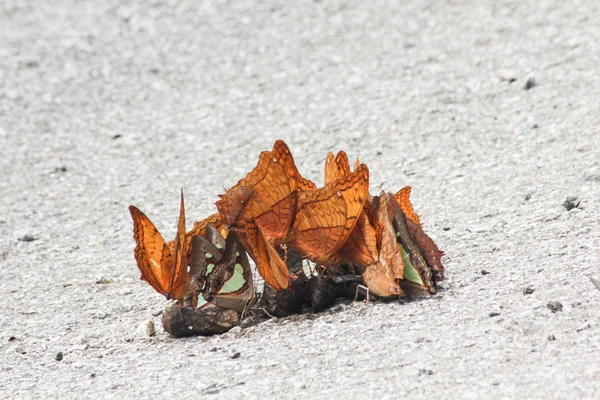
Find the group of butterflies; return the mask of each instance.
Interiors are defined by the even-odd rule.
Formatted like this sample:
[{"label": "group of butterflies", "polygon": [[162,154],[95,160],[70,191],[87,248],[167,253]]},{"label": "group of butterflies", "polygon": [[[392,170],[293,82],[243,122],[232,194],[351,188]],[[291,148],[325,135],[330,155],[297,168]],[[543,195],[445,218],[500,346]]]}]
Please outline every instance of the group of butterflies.
[{"label": "group of butterflies", "polygon": [[173,299],[180,305],[199,309],[217,306],[244,312],[256,302],[255,282],[247,255],[253,260],[260,275],[275,292],[294,290],[294,281],[300,278],[298,272],[289,266],[289,255],[294,253],[314,264],[313,274],[319,279],[337,274],[359,274],[368,292],[383,297],[411,295],[425,296],[436,292],[436,283],[444,279],[444,268],[441,263],[443,253],[423,231],[420,220],[409,200],[411,187],[405,187],[394,195],[385,192],[373,197],[369,192],[369,169],[357,160],[352,171],[345,152],[328,153],[325,166],[325,185],[321,188],[299,174],[287,144],[277,140],[272,150],[261,152],[257,166],[216,201],[218,212],[194,224],[192,231],[186,232],[183,191],[181,195],[180,215],[175,239],[167,243],[152,222],[135,205],[129,208],[134,224],[135,258],[143,279],[168,299]]}]

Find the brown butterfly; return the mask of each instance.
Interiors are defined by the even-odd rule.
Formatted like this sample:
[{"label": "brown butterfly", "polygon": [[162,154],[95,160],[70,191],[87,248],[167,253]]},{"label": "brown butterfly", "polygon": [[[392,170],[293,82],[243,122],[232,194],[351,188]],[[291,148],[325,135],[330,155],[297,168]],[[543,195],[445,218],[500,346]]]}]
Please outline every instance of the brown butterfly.
[{"label": "brown butterfly", "polygon": [[191,281],[198,286],[198,300],[196,304],[202,306],[208,302],[221,307],[232,309],[242,313],[256,301],[256,296],[252,274],[246,253],[239,241],[235,232],[231,232],[225,240],[215,228],[211,231],[209,226],[206,237],[196,235],[192,242],[192,258],[190,268]]},{"label": "brown butterfly", "polygon": [[419,216],[414,212],[413,207],[409,199],[411,189],[408,185],[394,195],[404,214],[408,231],[411,237],[417,245],[429,266],[433,272],[436,281],[440,281],[444,280],[444,267],[441,262],[444,252],[440,250],[432,239],[423,231]]},{"label": "brown butterfly", "polygon": [[[194,236],[199,235],[205,236],[207,231],[207,226],[212,226],[216,230],[222,235],[226,236],[227,232],[224,227],[220,220],[220,215],[217,213],[209,216],[203,220],[194,222],[194,227],[190,231],[186,233],[185,238],[185,242],[186,256],[187,260],[191,260],[191,246],[192,240]],[[167,245],[170,249],[174,248],[174,240],[167,242]]]},{"label": "brown butterfly", "polygon": [[330,182],[321,189],[315,189],[300,192],[298,198],[298,212],[290,235],[287,239],[286,244],[298,251],[305,257],[319,264],[326,265],[339,262],[338,250],[344,243],[351,233],[363,208],[368,190],[369,174],[367,166],[362,163],[353,173]]},{"label": "brown butterfly", "polygon": [[159,293],[170,299],[176,300],[182,305],[190,281],[187,271],[187,246],[185,226],[185,215],[183,194],[182,190],[179,221],[175,240],[167,244],[155,226],[139,209],[134,206],[129,207],[134,224],[134,238],[137,244],[134,253],[138,267],[141,272],[141,279],[146,281]]},{"label": "brown butterfly", "polygon": [[379,197],[373,198],[373,206],[375,210],[376,217],[375,224],[376,228],[377,248],[378,250],[376,262],[365,266],[363,277],[370,291],[379,296],[395,296],[404,294],[401,288],[400,283],[404,276],[404,264],[401,251],[396,241],[396,235],[389,212],[390,202],[395,201],[391,195],[382,191]]}]

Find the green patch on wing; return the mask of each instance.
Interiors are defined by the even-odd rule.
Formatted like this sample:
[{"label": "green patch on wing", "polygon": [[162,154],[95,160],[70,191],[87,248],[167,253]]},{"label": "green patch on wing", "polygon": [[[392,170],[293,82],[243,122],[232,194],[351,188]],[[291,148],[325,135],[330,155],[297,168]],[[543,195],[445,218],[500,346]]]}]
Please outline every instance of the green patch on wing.
[{"label": "green patch on wing", "polygon": [[234,273],[232,277],[228,280],[225,283],[219,292],[221,294],[223,294],[235,292],[242,288],[246,282],[245,281],[243,271],[243,267],[238,262],[234,267]]},{"label": "green patch on wing", "polygon": [[208,303],[204,298],[202,295],[198,295],[197,302],[197,306],[195,307],[199,308],[203,306]]},{"label": "green patch on wing", "polygon": [[402,258],[405,266],[404,271],[404,279],[414,282],[420,285],[423,285],[423,282],[419,274],[412,264],[410,260],[409,256],[401,244],[397,244],[401,248]]}]

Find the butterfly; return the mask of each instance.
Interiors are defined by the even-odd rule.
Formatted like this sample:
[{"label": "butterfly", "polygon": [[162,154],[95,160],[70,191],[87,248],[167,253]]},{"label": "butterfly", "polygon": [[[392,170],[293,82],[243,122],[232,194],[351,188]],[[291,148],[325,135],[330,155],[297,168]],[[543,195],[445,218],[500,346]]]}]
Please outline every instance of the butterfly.
[{"label": "butterfly", "polygon": [[400,283],[404,277],[405,264],[402,257],[402,253],[396,242],[396,233],[392,224],[389,210],[391,202],[395,201],[391,195],[382,191],[379,197],[373,197],[373,207],[375,211],[376,218],[375,222],[378,254],[375,262],[365,266],[365,270],[363,274],[363,278],[370,291],[379,296],[385,297],[403,295]]},{"label": "butterfly", "polygon": [[369,172],[366,165],[362,164],[349,175],[341,177],[330,182],[320,189],[300,191],[298,197],[298,211],[290,234],[286,240],[286,244],[299,252],[305,257],[316,263],[324,265],[338,263],[340,257],[336,253],[350,235],[363,208],[368,191],[369,177]]},{"label": "butterfly", "polygon": [[274,246],[284,242],[296,217],[299,191],[316,189],[314,183],[302,177],[296,167],[289,148],[283,141],[276,141],[272,151],[261,152],[257,166],[234,186],[225,193],[216,204],[222,220],[226,226],[238,232],[243,246],[257,264],[258,271],[268,284],[278,291],[288,289],[291,284],[291,278],[285,264],[278,255]]},{"label": "butterfly", "polygon": [[[374,264],[378,258],[376,230],[373,226],[374,215],[372,211],[370,196],[368,193],[363,210],[359,215],[356,224],[347,240],[340,248],[338,252],[343,262],[364,266]],[[328,153],[325,165],[325,182],[326,184],[340,178],[351,174],[348,158],[344,151],[339,151],[335,157],[331,152]]]},{"label": "butterfly", "polygon": [[409,199],[411,188],[405,187],[394,195],[395,200],[390,208],[390,216],[393,220],[393,225],[396,232],[398,245],[402,252],[405,265],[404,279],[401,283],[401,287],[408,294],[415,297],[423,297],[436,292],[436,281],[443,280],[443,267],[440,260],[444,253],[437,246],[430,237],[424,233],[419,217],[415,212]]},{"label": "butterfly", "polygon": [[411,187],[407,186],[400,190],[394,195],[405,217],[408,232],[413,240],[416,244],[425,259],[427,264],[432,271],[436,282],[444,280],[444,267],[441,262],[441,258],[444,256],[444,252],[440,250],[432,239],[423,231],[419,216],[414,212],[413,207],[409,199],[411,191]]},{"label": "butterfly", "polygon": [[197,298],[196,306],[204,307],[209,303],[222,307],[235,310],[241,314],[256,302],[256,294],[250,266],[245,250],[241,245],[235,232],[230,232],[226,239],[215,229],[210,224],[207,228],[206,237],[199,235],[194,236],[192,243],[190,273],[192,284],[196,290]]},{"label": "butterfly", "polygon": [[296,212],[299,182],[303,189],[310,188],[315,184],[301,177],[296,167],[290,151],[286,144],[282,141],[277,141],[274,145],[272,151],[265,151],[261,152],[257,166],[224,194],[220,195],[220,199],[216,204],[223,222],[228,229],[235,229],[242,231],[247,220],[254,220],[268,241],[277,241],[286,236],[294,220]]},{"label": "butterfly", "polygon": [[263,278],[267,284],[271,286],[277,292],[291,288],[291,277],[286,263],[282,260],[274,246],[267,240],[261,230],[260,230],[253,219],[248,219],[246,223],[245,235],[241,236],[244,246],[256,264],[259,273]]},{"label": "butterfly", "polygon": [[182,305],[190,281],[187,271],[187,247],[183,190],[181,194],[180,212],[176,237],[174,241],[167,244],[155,226],[138,208],[133,205],[129,207],[134,226],[134,237],[136,244],[134,254],[138,267],[141,272],[141,279],[146,281],[159,293],[165,296],[168,300],[173,299]]}]

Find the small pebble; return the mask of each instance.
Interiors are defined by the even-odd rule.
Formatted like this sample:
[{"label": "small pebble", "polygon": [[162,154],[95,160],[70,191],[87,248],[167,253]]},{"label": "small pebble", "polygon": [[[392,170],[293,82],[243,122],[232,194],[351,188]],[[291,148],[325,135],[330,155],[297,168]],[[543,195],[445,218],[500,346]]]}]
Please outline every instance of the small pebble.
[{"label": "small pebble", "polygon": [[500,80],[505,81],[509,83],[511,83],[517,80],[516,74],[512,71],[502,69],[497,72],[497,74]]},{"label": "small pebble", "polygon": [[56,361],[62,361],[63,359],[63,353],[59,351],[59,352],[56,353],[55,358]]},{"label": "small pebble", "polygon": [[154,323],[152,320],[148,320],[143,322],[137,327],[136,332],[139,336],[147,337],[151,337],[155,335],[156,332]]},{"label": "small pebble", "polygon": [[448,227],[443,227],[442,229],[445,231],[448,231],[452,228]]},{"label": "small pebble", "polygon": [[19,238],[18,237],[18,241],[27,242],[31,242],[37,240],[37,238],[30,234],[27,234],[23,236]]},{"label": "small pebble", "polygon": [[534,87],[538,86],[538,85],[534,77],[532,76],[527,79],[523,88],[525,89],[523,90],[529,90],[533,88]]},{"label": "small pebble", "polygon": [[550,302],[545,306],[553,312],[551,313],[555,313],[563,310],[563,305],[559,302]]},{"label": "small pebble", "polygon": [[14,336],[10,336],[8,339],[8,341],[12,341],[16,340],[16,337]]},{"label": "small pebble", "polygon": [[524,199],[527,201],[529,201],[531,199],[532,195],[532,193],[529,193],[525,195]]},{"label": "small pebble", "polygon": [[435,372],[429,369],[419,369],[419,375],[433,375],[434,373]]},{"label": "small pebble", "polygon": [[527,288],[523,289],[523,294],[526,295],[532,294],[535,290],[534,288],[530,287],[525,287]]},{"label": "small pebble", "polygon": [[556,340],[555,335],[553,334],[549,335],[548,335],[547,339],[548,341],[552,341]]},{"label": "small pebble", "polygon": [[237,334],[241,332],[242,330],[243,329],[239,326],[235,326],[229,330],[229,333]]},{"label": "small pebble", "polygon": [[241,355],[241,353],[239,352],[235,352],[231,357],[232,359],[236,359],[240,357]]},{"label": "small pebble", "polygon": [[495,317],[501,315],[501,313],[499,312],[490,312],[489,315],[489,317]]},{"label": "small pebble", "polygon": [[482,269],[481,272],[482,275],[486,275],[490,274],[490,272],[484,269]]},{"label": "small pebble", "polygon": [[575,208],[578,208],[580,204],[580,201],[578,197],[574,196],[570,196],[566,198],[566,199],[562,204],[564,208],[568,211],[569,211]]}]

